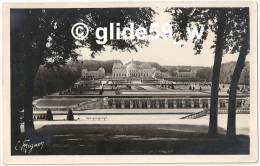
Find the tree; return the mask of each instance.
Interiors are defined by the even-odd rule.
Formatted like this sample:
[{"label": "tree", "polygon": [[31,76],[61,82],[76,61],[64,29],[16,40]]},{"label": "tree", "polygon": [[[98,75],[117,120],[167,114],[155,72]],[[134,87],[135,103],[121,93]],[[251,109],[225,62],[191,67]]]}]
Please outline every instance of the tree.
[{"label": "tree", "polygon": [[215,48],[215,52],[213,69],[212,80],[211,94],[210,115],[209,129],[208,133],[213,136],[217,134],[217,112],[219,81],[219,76],[222,59],[223,54],[224,36],[224,29],[226,22],[225,18],[226,18],[226,9],[211,8],[213,9],[193,8],[172,8],[167,10],[167,12],[170,12],[173,18],[172,23],[174,27],[174,39],[178,41],[181,40],[187,40],[187,33],[186,28],[194,25],[198,27],[202,25],[204,27],[204,31],[201,39],[194,38],[193,42],[194,46],[195,54],[200,54],[202,47],[203,41],[206,40],[209,32],[209,30],[215,34],[215,39],[214,44],[211,48]]},{"label": "tree", "polygon": [[47,68],[43,66],[40,66],[34,81],[34,95],[37,96],[44,96],[44,95],[53,93],[57,92],[62,93],[62,91],[68,89],[68,88],[73,86],[76,81],[80,78],[80,72],[79,70],[75,70],[72,66],[68,65],[64,66],[62,66],[50,68]]},{"label": "tree", "polygon": [[[11,76],[11,126],[11,146],[13,151],[16,145],[21,133],[20,128],[21,119],[20,117],[22,113],[21,112],[23,108],[23,103],[22,101],[25,89],[24,84],[24,73],[22,69],[22,64],[23,62],[21,53],[16,51],[12,51],[16,48],[14,47],[19,44],[19,42],[15,40],[15,36],[13,34],[12,36],[12,32],[16,31],[16,27],[14,26],[9,27],[11,28],[11,34],[10,39],[11,43],[10,45],[11,55]],[[19,20],[16,21],[19,22]]]},{"label": "tree", "polygon": [[[49,67],[57,66],[66,64],[68,59],[77,60],[78,53],[77,55],[76,48],[88,47],[92,52],[91,56],[94,57],[98,52],[103,51],[109,46],[115,50],[129,51],[133,50],[136,51],[141,47],[146,46],[150,43],[146,40],[140,40],[136,39],[130,40],[108,40],[107,44],[101,45],[96,42],[94,30],[98,27],[109,27],[110,22],[120,23],[122,28],[123,27],[127,26],[129,22],[133,22],[142,27],[147,27],[152,23],[155,12],[149,8],[96,8],[88,9],[11,9],[11,49],[11,59],[21,62],[19,67],[23,73],[22,78],[24,82],[24,93],[20,99],[24,99],[22,104],[21,104],[24,109],[24,119],[26,136],[31,137],[35,135],[33,121],[32,98],[34,95],[33,88],[35,77],[40,65],[43,65]],[[80,41],[75,40],[71,34],[71,26],[78,22],[84,22],[91,28],[87,39]],[[16,105],[17,101],[13,92],[12,95],[12,107],[13,115],[16,119],[18,117]],[[18,66],[12,64],[12,77],[16,77]],[[11,82],[14,87],[16,82]],[[15,127],[16,125],[11,126]]]},{"label": "tree", "polygon": [[236,134],[236,103],[237,89],[240,77],[244,67],[247,54],[249,53],[250,45],[249,21],[249,12],[248,8],[247,8],[237,11],[233,11],[233,18],[237,25],[235,28],[233,26],[231,31],[235,34],[236,40],[239,41],[237,48],[237,51],[239,51],[239,54],[237,62],[231,79],[229,95],[228,115],[227,130],[227,134],[226,132],[227,137],[231,138],[235,138]]},{"label": "tree", "polygon": [[207,80],[205,81],[210,81],[210,76],[212,73],[212,69],[208,67],[204,67],[206,68],[199,69],[196,74],[196,77],[200,79]]},{"label": "tree", "polygon": [[214,49],[214,61],[212,75],[211,99],[210,110],[210,115],[209,128],[208,133],[213,136],[217,135],[218,131],[217,124],[218,116],[218,100],[219,82],[220,70],[221,66],[222,58],[224,54],[229,53],[233,54],[239,51],[240,42],[237,37],[237,31],[233,31],[239,23],[235,15],[233,14],[245,9],[246,8],[170,8],[165,11],[171,13],[173,20],[172,18],[171,24],[174,26],[173,31],[174,35],[173,37],[176,41],[183,40],[187,40],[187,27],[196,26],[199,30],[202,25],[204,27],[204,31],[200,40],[196,37],[193,39],[195,54],[200,54],[203,47],[203,43],[207,38],[209,32],[215,33],[215,37],[214,44],[210,47]]}]

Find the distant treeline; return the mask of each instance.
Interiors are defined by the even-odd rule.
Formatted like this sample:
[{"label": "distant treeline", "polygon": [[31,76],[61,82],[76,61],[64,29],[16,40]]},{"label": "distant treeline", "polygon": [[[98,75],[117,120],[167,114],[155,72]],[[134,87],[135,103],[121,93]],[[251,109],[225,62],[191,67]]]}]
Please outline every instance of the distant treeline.
[{"label": "distant treeline", "polygon": [[[237,62],[230,62],[222,64],[221,69],[220,77],[220,81],[224,83],[230,83],[231,79],[236,63]],[[245,64],[245,66],[241,74],[239,82],[241,84],[245,84],[249,85],[250,81],[250,68],[248,60]]]},{"label": "distant treeline", "polygon": [[73,67],[76,68],[81,69],[85,68],[92,71],[98,70],[98,68],[102,67],[104,68],[106,73],[112,73],[112,68],[114,64],[114,63],[118,62],[122,62],[118,60],[99,61],[93,60],[83,60],[85,61],[72,62],[68,63],[68,65]]},{"label": "distant treeline", "polygon": [[41,66],[38,71],[37,75],[35,79],[34,90],[34,95],[37,96],[41,96],[61,91],[70,87],[80,78],[81,74],[79,69],[68,65],[69,66],[65,66],[49,68]]},{"label": "distant treeline", "polygon": [[[221,65],[220,76],[220,82],[223,83],[230,83],[231,79],[236,63],[237,62],[227,62],[229,63],[224,63]],[[199,69],[196,74],[196,78],[197,77],[201,79],[204,79],[208,81],[210,81],[212,76],[212,68],[208,67],[204,67],[204,68]],[[241,74],[241,76],[239,82],[240,84],[244,84],[249,85],[250,81],[249,73],[249,62],[246,62],[245,66]]]}]

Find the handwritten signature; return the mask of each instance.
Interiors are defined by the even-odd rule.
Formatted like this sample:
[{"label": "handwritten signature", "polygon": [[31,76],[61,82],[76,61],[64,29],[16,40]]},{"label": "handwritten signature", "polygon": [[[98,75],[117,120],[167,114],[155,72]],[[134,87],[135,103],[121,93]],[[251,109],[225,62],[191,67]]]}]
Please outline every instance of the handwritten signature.
[{"label": "handwritten signature", "polygon": [[21,141],[20,140],[18,141],[16,147],[15,145],[15,150],[23,152],[26,154],[32,154],[30,153],[34,150],[32,149],[38,148],[43,149],[45,142],[43,141],[36,143],[31,143],[31,142],[28,138],[27,140]]}]

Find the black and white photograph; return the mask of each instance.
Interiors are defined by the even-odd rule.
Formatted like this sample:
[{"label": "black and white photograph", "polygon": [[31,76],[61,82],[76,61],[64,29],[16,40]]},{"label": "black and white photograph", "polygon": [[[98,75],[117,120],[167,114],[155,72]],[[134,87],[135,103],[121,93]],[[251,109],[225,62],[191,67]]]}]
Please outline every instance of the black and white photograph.
[{"label": "black and white photograph", "polygon": [[[4,115],[4,137],[7,141],[5,147],[9,161],[14,157],[24,160],[28,157],[71,157],[71,162],[74,156],[106,156],[107,160],[113,156],[135,156],[144,157],[152,155],[183,157],[179,162],[187,162],[192,155],[191,161],[195,160],[194,156],[208,155],[212,157],[224,156],[221,160],[212,158],[212,162],[228,160],[228,156],[232,156],[229,161],[257,161],[257,114],[256,99],[257,83],[256,59],[257,55],[256,42],[256,4],[252,2],[241,3],[234,1],[230,6],[218,1],[198,4],[185,1],[185,5],[166,2],[161,4],[155,3],[114,3],[87,3],[70,5],[65,3],[45,4],[35,3],[28,7],[24,4],[5,4],[4,19],[7,23],[4,38],[8,37],[4,46],[4,65],[8,74],[4,90],[6,94]],[[133,157],[129,163],[135,162]],[[52,163],[51,160],[43,162]],[[204,159],[198,159],[201,163]]]}]

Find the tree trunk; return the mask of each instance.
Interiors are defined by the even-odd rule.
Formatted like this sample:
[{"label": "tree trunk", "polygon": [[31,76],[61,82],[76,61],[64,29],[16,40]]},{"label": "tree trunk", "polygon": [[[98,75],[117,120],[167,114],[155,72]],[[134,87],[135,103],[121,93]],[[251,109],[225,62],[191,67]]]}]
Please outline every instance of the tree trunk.
[{"label": "tree trunk", "polygon": [[32,101],[33,95],[32,91],[33,85],[33,81],[28,78],[25,81],[26,90],[24,98],[24,122],[25,132],[28,137],[32,137],[34,133],[33,115]]},{"label": "tree trunk", "polygon": [[13,53],[11,56],[11,153],[14,154],[15,152],[15,147],[19,139],[21,133],[20,126],[20,112],[22,109],[22,104],[21,99],[22,101],[21,92],[22,90],[20,85],[22,80],[22,76],[21,78],[22,73],[18,71],[21,71],[19,67],[21,66],[14,57],[15,57]]},{"label": "tree trunk", "polygon": [[[20,123],[21,112],[23,108],[22,93],[23,90],[22,85],[23,80],[24,80],[21,63],[20,64],[21,60],[19,54],[11,53],[11,87],[10,91],[11,95],[11,154],[15,154],[16,150],[15,149],[15,145],[16,147],[17,143],[21,136]],[[14,48],[10,49],[13,50],[13,49]]]},{"label": "tree trunk", "polygon": [[33,121],[33,106],[32,108],[33,97],[34,79],[35,79],[38,69],[40,65],[39,64],[36,60],[35,58],[31,58],[34,56],[28,56],[30,57],[26,58],[25,65],[25,86],[24,105],[24,124],[26,136],[29,138],[31,138],[35,136],[35,133]]},{"label": "tree trunk", "polygon": [[216,42],[215,54],[214,61],[212,77],[211,95],[210,114],[210,118],[209,125],[208,134],[212,136],[216,136],[218,133],[218,128],[217,130],[218,124],[218,101],[219,83],[219,79],[221,66],[223,53],[224,38],[225,18],[225,12],[221,10],[219,15],[218,16],[217,21],[217,25]]},{"label": "tree trunk", "polygon": [[242,44],[241,51],[240,51],[238,59],[232,76],[230,87],[229,97],[228,114],[227,131],[226,136],[228,137],[232,137],[232,138],[236,137],[236,103],[237,89],[240,77],[245,64],[246,55],[248,54],[248,47],[247,42],[249,41],[245,39],[245,40]]},{"label": "tree trunk", "polygon": [[[20,121],[19,117],[20,111],[19,113],[19,108],[15,106],[12,106],[11,111],[11,153],[12,155],[15,154],[15,146],[16,146],[19,139],[21,133],[20,128]],[[13,98],[12,102],[16,102],[18,100],[14,100]]]}]

